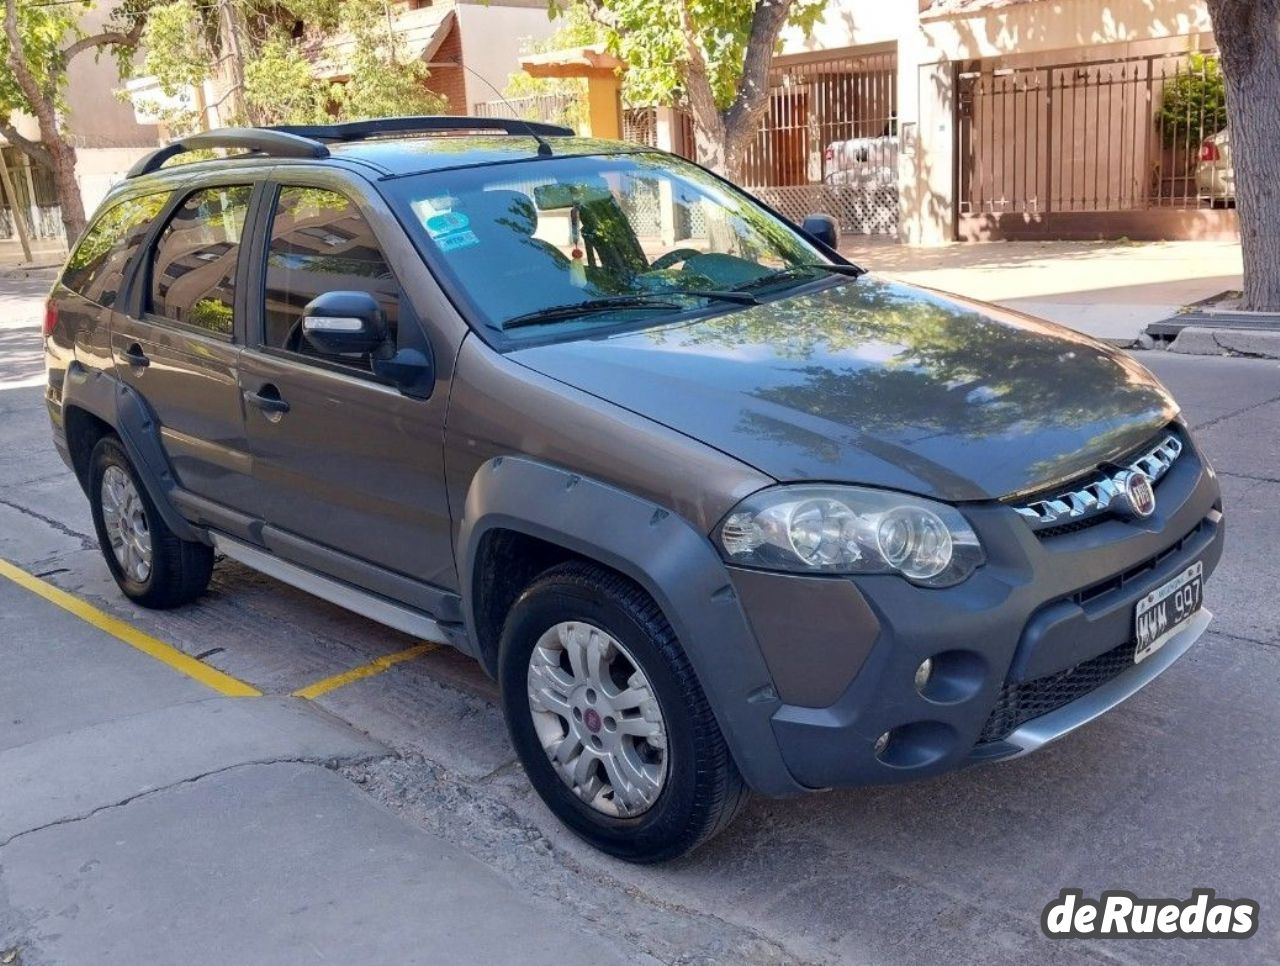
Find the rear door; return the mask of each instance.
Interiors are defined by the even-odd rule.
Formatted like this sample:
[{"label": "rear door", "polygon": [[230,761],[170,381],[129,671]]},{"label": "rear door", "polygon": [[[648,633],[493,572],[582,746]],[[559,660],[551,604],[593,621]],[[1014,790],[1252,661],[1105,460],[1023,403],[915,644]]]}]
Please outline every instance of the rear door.
[{"label": "rear door", "polygon": [[[424,270],[388,209],[353,174],[315,170],[282,177],[259,224],[264,252],[256,267],[251,334],[241,362],[241,387],[247,401],[246,426],[268,546],[282,556],[435,612],[433,592],[413,585],[455,588],[448,507],[443,479],[443,433],[448,384],[443,378],[421,398],[412,397],[374,374],[370,358],[326,358],[308,347],[300,332],[304,307],[317,296],[329,291],[360,291],[372,294],[382,308],[398,348],[415,348],[430,356],[433,348],[400,278]],[[287,412],[255,407],[253,399],[282,399]]]},{"label": "rear door", "polygon": [[210,512],[195,514],[218,526],[245,535],[256,506],[237,369],[243,342],[244,293],[241,242],[258,189],[251,178],[180,190],[136,275],[129,311],[112,319],[112,356],[121,379],[140,393],[158,418],[161,440],[182,489]]}]

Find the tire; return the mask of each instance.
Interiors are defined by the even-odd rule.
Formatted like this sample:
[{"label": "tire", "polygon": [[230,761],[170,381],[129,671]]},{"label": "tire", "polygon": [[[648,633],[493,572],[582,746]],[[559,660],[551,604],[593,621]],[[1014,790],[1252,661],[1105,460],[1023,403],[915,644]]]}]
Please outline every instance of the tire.
[{"label": "tire", "polygon": [[[124,594],[139,605],[154,609],[168,609],[192,602],[204,592],[209,582],[213,564],[213,549],[207,545],[178,538],[167,526],[135,472],[127,454],[117,437],[109,435],[99,440],[90,457],[89,496],[94,523],[101,550],[114,579]],[[120,519],[127,519],[124,532],[120,527]],[[143,548],[149,549],[150,559],[146,561]],[[126,543],[129,549],[118,549]]]},{"label": "tire", "polygon": [[[535,790],[561,821],[595,848],[628,862],[651,863],[673,859],[694,849],[727,827],[744,805],[748,793],[684,651],[656,604],[642,589],[619,574],[589,562],[568,562],[543,573],[521,594],[506,619],[500,643],[498,675],[502,703],[511,739]],[[600,673],[575,675],[572,650],[589,669],[594,646]],[[595,680],[604,683],[599,694],[589,685]],[[548,748],[561,752],[556,765]]]}]

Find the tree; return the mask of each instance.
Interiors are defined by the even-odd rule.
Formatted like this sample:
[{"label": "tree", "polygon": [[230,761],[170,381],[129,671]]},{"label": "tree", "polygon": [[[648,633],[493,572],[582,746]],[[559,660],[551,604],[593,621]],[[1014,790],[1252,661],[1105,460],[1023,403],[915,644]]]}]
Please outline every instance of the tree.
[{"label": "tree", "polygon": [[[610,49],[629,63],[628,87],[632,97],[639,103],[679,104],[689,109],[694,123],[697,161],[714,170],[736,178],[769,101],[768,75],[783,27],[792,22],[808,32],[823,12],[822,0],[584,0],[593,18],[607,30]],[[559,0],[551,0],[554,12]]]},{"label": "tree", "polygon": [[1236,196],[1244,258],[1246,310],[1280,311],[1280,113],[1280,0],[1207,0],[1221,55],[1226,84],[1232,158],[1236,176]]},{"label": "tree", "polygon": [[[211,104],[157,111],[171,131],[182,133],[207,124],[206,109],[216,106],[221,123],[257,125],[328,122],[398,114],[430,114],[445,110],[446,100],[424,87],[429,71],[420,59],[405,57],[387,0],[219,0],[170,0],[153,7],[142,41],[146,53],[141,70],[154,78],[169,98],[210,83],[217,93]],[[334,82],[317,77],[318,66],[340,39],[345,82]]]},{"label": "tree", "polygon": [[[76,176],[76,151],[59,118],[65,111],[65,90],[68,64],[76,57],[92,51],[96,57],[109,50],[122,66],[130,63],[145,25],[147,9],[143,0],[129,0],[117,8],[114,17],[96,34],[86,34],[79,27],[80,16],[91,6],[87,1],[84,5],[20,3],[15,0],[5,0],[3,34],[0,38],[0,134],[38,164],[51,169],[68,241],[74,241],[85,227],[85,213]],[[37,119],[40,141],[28,140],[15,128],[14,115],[22,112]]]}]

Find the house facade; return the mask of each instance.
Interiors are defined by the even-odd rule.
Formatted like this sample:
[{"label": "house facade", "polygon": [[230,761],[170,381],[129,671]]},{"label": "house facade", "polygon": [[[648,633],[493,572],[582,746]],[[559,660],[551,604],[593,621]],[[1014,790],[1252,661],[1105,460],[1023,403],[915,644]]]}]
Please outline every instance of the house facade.
[{"label": "house facade", "polygon": [[893,234],[912,244],[1011,238],[1184,238],[1237,236],[1237,219],[1222,198],[1206,197],[1195,183],[1203,142],[1225,127],[1225,118],[1199,93],[1214,83],[1214,39],[1204,0],[846,0],[835,0],[810,35],[788,29],[772,73],[770,106],[744,177],[755,191],[794,217],[816,209],[832,210],[847,231]]}]

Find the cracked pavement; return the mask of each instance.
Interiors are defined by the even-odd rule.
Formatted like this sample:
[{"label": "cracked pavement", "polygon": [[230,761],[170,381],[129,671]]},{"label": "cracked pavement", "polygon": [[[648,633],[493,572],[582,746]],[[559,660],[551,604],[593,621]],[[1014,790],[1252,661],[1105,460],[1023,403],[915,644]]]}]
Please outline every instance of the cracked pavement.
[{"label": "cracked pavement", "polygon": [[[670,963],[1249,963],[1280,958],[1277,825],[1272,790],[1280,784],[1280,614],[1275,547],[1280,536],[1280,363],[1148,353],[1139,356],[1173,387],[1222,477],[1227,510],[1228,552],[1206,593],[1216,618],[1208,636],[1152,686],[1097,723],[1030,758],[907,786],[834,792],[791,801],[755,800],[728,833],[690,857],[660,868],[632,868],[591,852],[563,830],[531,793],[507,743],[492,684],[468,661],[445,648],[306,702],[289,695],[299,687],[411,646],[412,640],[223,560],[202,603],[166,614],[140,611],[118,594],[97,551],[85,498],[51,448],[41,401],[37,289],[1,282],[7,350],[0,357],[0,556],[264,692],[264,698],[223,698],[17,586],[0,579],[0,954],[17,949],[16,964],[209,963],[665,962]],[[1260,931],[1248,942],[1048,941],[1039,934],[1039,910],[1064,887],[1186,897],[1195,886],[1261,902]]]}]

